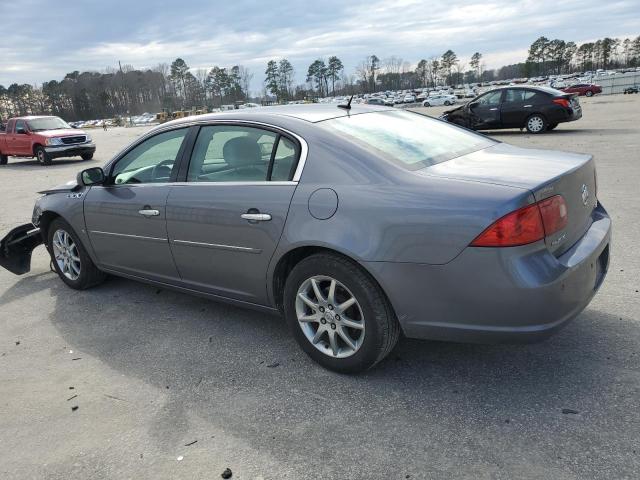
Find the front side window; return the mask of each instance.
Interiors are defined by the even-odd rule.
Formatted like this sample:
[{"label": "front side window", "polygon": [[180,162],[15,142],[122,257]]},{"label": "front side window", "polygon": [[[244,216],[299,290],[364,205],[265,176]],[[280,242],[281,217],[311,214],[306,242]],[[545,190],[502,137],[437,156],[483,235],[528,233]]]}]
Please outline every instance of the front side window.
[{"label": "front side window", "polygon": [[125,154],[115,165],[111,173],[111,177],[115,184],[161,183],[169,181],[174,167],[178,159],[178,155],[188,130],[187,127],[158,134],[144,141]]},{"label": "front side window", "polygon": [[480,97],[478,101],[481,105],[494,106],[499,104],[502,93],[502,90],[495,90],[497,91],[490,92]]},{"label": "front side window", "polygon": [[189,166],[187,180],[191,182],[244,182],[278,180],[290,180],[290,172],[297,159],[295,146],[291,140],[274,132],[258,128],[238,125],[212,125],[202,127],[195,143]]},{"label": "front side window", "polygon": [[497,143],[484,136],[458,128],[444,122],[417,113],[402,111],[384,111],[340,117],[317,123],[319,126],[348,139],[374,154],[390,161],[409,170],[416,170],[449,160],[490,146]]},{"label": "front side window", "polygon": [[22,120],[17,120],[16,123],[15,128],[15,132],[18,133],[25,133],[26,131],[26,125],[24,121]]}]

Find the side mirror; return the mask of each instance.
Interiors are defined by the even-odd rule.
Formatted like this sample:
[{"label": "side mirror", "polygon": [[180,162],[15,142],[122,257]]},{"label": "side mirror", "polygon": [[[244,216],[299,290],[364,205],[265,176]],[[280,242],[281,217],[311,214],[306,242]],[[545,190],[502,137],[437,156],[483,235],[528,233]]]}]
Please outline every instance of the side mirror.
[{"label": "side mirror", "polygon": [[469,109],[472,109],[476,107],[480,103],[476,102],[470,102],[468,105]]},{"label": "side mirror", "polygon": [[78,185],[88,186],[104,184],[106,178],[105,174],[102,168],[98,167],[94,167],[92,168],[86,169],[78,173],[77,177],[77,181]]}]

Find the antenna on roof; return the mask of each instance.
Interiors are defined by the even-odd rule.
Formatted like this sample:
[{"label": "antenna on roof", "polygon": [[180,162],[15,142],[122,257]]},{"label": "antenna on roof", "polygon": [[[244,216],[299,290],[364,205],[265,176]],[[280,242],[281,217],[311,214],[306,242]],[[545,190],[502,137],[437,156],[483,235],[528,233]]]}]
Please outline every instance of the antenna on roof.
[{"label": "antenna on roof", "polygon": [[342,104],[339,104],[338,107],[346,110],[350,110],[351,108],[351,103],[354,97],[354,95],[352,95],[346,105]]}]

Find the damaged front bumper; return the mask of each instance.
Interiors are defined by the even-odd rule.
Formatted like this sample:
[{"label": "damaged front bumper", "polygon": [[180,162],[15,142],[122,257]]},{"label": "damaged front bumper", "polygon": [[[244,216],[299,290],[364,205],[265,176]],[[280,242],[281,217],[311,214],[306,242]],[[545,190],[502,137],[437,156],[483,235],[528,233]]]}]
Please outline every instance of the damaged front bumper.
[{"label": "damaged front bumper", "polygon": [[20,275],[30,271],[32,251],[39,245],[43,243],[42,235],[39,228],[30,223],[15,227],[0,242],[0,265],[14,274]]}]

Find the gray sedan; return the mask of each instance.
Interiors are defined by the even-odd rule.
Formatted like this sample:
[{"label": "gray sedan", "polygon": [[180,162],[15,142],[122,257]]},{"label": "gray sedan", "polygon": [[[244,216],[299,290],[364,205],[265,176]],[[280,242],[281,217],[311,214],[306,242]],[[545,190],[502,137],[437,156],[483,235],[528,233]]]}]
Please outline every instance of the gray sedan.
[{"label": "gray sedan", "polygon": [[75,182],[46,191],[36,202],[31,223],[13,229],[0,243],[0,264],[17,275],[29,271],[31,251],[43,242],[61,279],[73,289],[93,287],[112,274],[283,315],[301,347],[322,366],[342,372],[355,372],[372,367],[393,349],[401,332],[408,337],[469,342],[530,341],[548,337],[584,309],[601,285],[609,266],[610,218],[597,200],[595,164],[591,156],[517,148],[416,113],[367,106],[295,105],[199,116],[170,122],[155,128],[113,158],[105,167],[82,171]]}]

